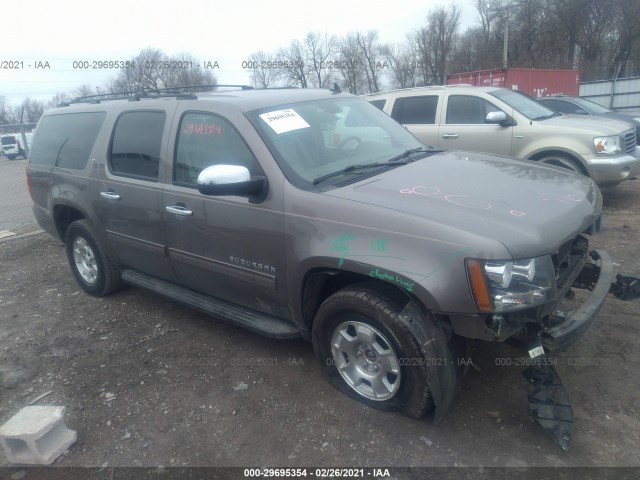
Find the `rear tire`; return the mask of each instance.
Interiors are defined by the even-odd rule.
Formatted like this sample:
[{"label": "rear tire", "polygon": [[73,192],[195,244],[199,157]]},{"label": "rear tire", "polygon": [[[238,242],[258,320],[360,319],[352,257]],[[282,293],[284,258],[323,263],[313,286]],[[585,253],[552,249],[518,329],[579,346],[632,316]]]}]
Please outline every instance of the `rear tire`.
[{"label": "rear tire", "polygon": [[65,236],[66,251],[70,267],[79,285],[88,293],[95,296],[105,296],[120,288],[122,284],[118,269],[108,256],[105,249],[100,243],[89,222],[85,220],[78,220],[68,226]]},{"label": "rear tire", "polygon": [[409,300],[400,294],[383,286],[363,283],[350,286],[337,292],[322,303],[316,315],[312,329],[312,337],[314,348],[324,374],[330,383],[347,395],[365,404],[381,410],[399,410],[412,417],[421,417],[434,406],[428,386],[426,362],[418,342],[398,316]]}]

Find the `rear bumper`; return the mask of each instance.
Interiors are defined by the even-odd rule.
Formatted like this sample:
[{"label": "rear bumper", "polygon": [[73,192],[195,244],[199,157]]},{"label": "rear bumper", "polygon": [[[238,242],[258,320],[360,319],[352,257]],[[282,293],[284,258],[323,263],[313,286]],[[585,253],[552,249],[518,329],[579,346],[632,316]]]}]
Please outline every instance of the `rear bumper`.
[{"label": "rear bumper", "polygon": [[551,328],[542,330],[543,337],[542,342],[543,346],[551,352],[562,350],[572,343],[588,329],[597,315],[610,291],[614,275],[613,270],[613,263],[608,253],[602,250],[595,250],[594,255],[599,262],[599,275],[593,291],[580,307],[576,310],[561,323]]}]

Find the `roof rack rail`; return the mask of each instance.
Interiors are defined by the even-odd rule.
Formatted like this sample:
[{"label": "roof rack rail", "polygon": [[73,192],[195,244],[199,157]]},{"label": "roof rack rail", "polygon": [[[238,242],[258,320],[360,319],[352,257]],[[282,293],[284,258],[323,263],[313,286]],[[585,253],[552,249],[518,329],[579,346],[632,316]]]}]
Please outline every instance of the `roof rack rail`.
[{"label": "roof rack rail", "polygon": [[215,89],[220,87],[231,88],[239,88],[242,90],[252,90],[255,88],[249,85],[239,84],[211,84],[207,85],[195,85],[175,87],[172,88],[185,89],[203,89],[201,88],[210,89]]},{"label": "roof rack rail", "polygon": [[147,91],[120,92],[99,94],[77,97],[70,101],[60,105],[61,106],[67,106],[71,104],[82,103],[90,103],[97,104],[103,101],[120,100],[138,101],[143,98],[177,97],[184,98],[197,98],[192,94],[173,91],[169,92],[170,91],[155,93],[154,89]]},{"label": "roof rack rail", "polygon": [[193,85],[179,86],[164,88],[155,88],[136,91],[131,91],[96,94],[77,97],[68,102],[63,102],[57,105],[61,107],[77,103],[99,103],[110,100],[121,100],[138,101],[144,98],[174,97],[185,99],[193,99],[197,98],[193,93],[194,91],[211,90],[221,87],[239,88],[243,90],[251,90],[254,88],[248,85],[232,84],[207,84],[205,85]]}]

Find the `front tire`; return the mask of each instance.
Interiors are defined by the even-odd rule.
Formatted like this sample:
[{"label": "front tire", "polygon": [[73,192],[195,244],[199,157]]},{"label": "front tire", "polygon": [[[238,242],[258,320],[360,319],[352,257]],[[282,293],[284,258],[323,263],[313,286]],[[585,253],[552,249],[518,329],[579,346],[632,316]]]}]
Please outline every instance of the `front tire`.
[{"label": "front tire", "polygon": [[582,175],[586,175],[584,170],[577,160],[573,159],[566,155],[556,154],[552,155],[548,155],[537,160],[542,163],[558,166]]},{"label": "front tire", "polygon": [[65,242],[68,261],[72,271],[79,285],[88,293],[95,296],[105,296],[122,287],[119,271],[108,256],[105,249],[99,241],[88,221],[79,219],[68,226],[65,236]]},{"label": "front tire", "polygon": [[413,417],[421,417],[434,406],[428,386],[426,362],[417,340],[398,316],[409,300],[392,289],[372,284],[357,284],[336,292],[320,306],[313,324],[312,337],[314,348],[324,374],[330,383],[349,396],[372,407],[383,410],[400,410]]}]

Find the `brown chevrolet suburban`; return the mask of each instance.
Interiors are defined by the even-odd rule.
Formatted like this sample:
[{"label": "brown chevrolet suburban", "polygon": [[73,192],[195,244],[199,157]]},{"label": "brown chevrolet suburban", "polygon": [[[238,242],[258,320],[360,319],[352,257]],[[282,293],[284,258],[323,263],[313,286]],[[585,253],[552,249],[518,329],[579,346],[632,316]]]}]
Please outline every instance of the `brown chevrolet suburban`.
[{"label": "brown chevrolet suburban", "polygon": [[[574,421],[563,387],[545,355],[569,344],[586,331],[610,290],[613,276],[612,261],[605,251],[590,251],[588,238],[600,230],[602,194],[590,178],[552,166],[483,154],[429,149],[388,116],[364,100],[338,91],[295,89],[257,90],[245,89],[205,93],[146,92],[80,99],[46,112],[37,125],[28,166],[28,184],[39,225],[65,243],[71,271],[82,288],[94,296],[108,295],[125,283],[145,288],[268,337],[310,339],[327,379],[345,393],[369,405],[384,409],[397,408],[417,418],[435,406],[438,421],[452,402],[465,361],[467,340],[510,341],[522,347],[533,363],[525,376],[536,388],[529,398],[531,413],[563,448],[567,448]],[[589,292],[574,309],[563,305],[575,288]],[[631,297],[632,288],[619,279],[615,292]],[[543,386],[551,382],[561,390],[551,392]]]}]

